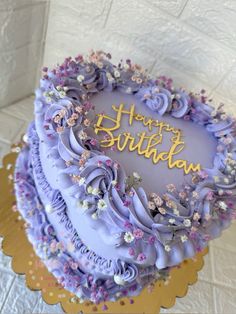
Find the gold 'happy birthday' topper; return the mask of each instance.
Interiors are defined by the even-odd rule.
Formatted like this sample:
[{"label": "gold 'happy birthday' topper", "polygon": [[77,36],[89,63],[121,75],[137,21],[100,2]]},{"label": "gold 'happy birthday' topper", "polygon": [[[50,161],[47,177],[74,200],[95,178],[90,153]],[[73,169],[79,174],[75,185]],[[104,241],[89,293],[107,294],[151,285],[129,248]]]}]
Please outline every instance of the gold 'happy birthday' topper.
[{"label": "gold 'happy birthday' topper", "polygon": [[[186,160],[180,159],[173,160],[173,157],[179,154],[184,148],[185,144],[181,138],[182,134],[181,130],[177,129],[162,121],[155,120],[144,116],[135,112],[135,106],[133,103],[129,109],[125,109],[123,102],[117,107],[112,104],[112,109],[117,113],[115,119],[105,114],[97,114],[98,118],[97,122],[94,127],[95,129],[95,133],[104,132],[106,136],[100,141],[101,147],[107,148],[112,147],[115,145],[119,151],[123,151],[127,147],[129,151],[137,151],[138,155],[142,155],[146,158],[151,158],[154,164],[156,164],[161,161],[167,161],[168,167],[171,169],[175,167],[180,169],[183,168],[185,174],[187,174],[191,171],[200,171],[200,164],[188,163]],[[130,127],[135,120],[141,122],[150,132],[148,133],[144,131],[137,134],[138,139],[132,136],[130,132],[123,132],[117,135],[113,133],[121,127],[121,120],[124,115],[127,115]],[[156,146],[162,143],[164,130],[166,132],[174,133],[171,139],[172,145],[168,151],[159,152]],[[109,127],[104,125],[105,120],[112,122],[113,126]],[[155,133],[151,134],[149,133],[155,129]]]}]

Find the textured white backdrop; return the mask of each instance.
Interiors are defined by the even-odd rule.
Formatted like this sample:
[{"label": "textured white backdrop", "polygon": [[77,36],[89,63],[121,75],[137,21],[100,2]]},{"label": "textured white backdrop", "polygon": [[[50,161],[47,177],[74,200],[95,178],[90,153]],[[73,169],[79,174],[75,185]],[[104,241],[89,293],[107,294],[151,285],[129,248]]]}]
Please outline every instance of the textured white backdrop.
[{"label": "textured white backdrop", "polygon": [[[0,107],[4,107],[0,112],[0,158],[9,151],[11,143],[15,142],[26,128],[33,115],[33,97],[24,98],[33,92],[38,80],[39,67],[63,61],[65,56],[87,53],[90,48],[101,49],[111,52],[115,60],[130,57],[147,68],[155,75],[165,74],[173,78],[178,86],[184,86],[190,90],[197,91],[204,87],[215,100],[216,104],[223,100],[229,111],[236,113],[236,0],[230,0],[125,0],[43,0],[0,0]],[[163,313],[210,313],[231,314],[236,313],[236,248],[235,243],[236,223],[220,238],[212,242],[210,252],[206,259],[206,265],[200,273],[198,283],[190,288],[187,297],[178,300],[174,308],[170,310],[163,310]],[[15,313],[62,313],[60,306],[48,306],[41,300],[39,292],[32,292],[25,288],[24,278],[15,275],[10,269],[10,258],[3,256],[0,251],[0,313],[8,314]]]}]

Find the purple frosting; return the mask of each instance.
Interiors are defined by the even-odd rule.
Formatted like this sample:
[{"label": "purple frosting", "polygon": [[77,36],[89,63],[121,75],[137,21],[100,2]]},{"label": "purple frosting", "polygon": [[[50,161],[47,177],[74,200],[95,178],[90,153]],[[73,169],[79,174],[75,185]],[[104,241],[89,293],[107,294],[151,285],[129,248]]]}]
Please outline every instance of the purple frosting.
[{"label": "purple frosting", "polygon": [[[68,57],[62,65],[44,75],[36,92],[35,107],[35,122],[29,127],[28,134],[29,140],[17,159],[15,175],[15,185],[18,208],[29,225],[27,234],[37,253],[48,268],[65,288],[83,299],[89,299],[96,303],[108,300],[114,300],[125,295],[137,295],[147,285],[168,272],[170,268],[193,256],[207,245],[209,240],[220,235],[221,231],[228,226],[235,215],[236,183],[235,177],[236,167],[236,126],[235,119],[228,117],[220,107],[215,111],[203,98],[180,89],[176,89],[164,80],[150,80],[143,69],[128,60],[115,66],[110,61],[110,55],[100,52],[91,54],[88,60],[79,55],[74,61]],[[185,184],[178,190],[171,185],[164,195],[159,196],[156,190],[150,198],[143,188],[128,185],[128,177],[122,166],[104,154],[100,147],[93,130],[94,116],[91,96],[104,90],[113,91],[117,90],[125,94],[133,94],[146,106],[161,115],[168,114],[175,118],[182,118],[203,125],[217,140],[217,147],[212,168],[201,169],[200,173],[194,173],[190,184]],[[96,235],[96,239],[91,239],[89,232]],[[88,248],[95,242],[94,249]]]}]

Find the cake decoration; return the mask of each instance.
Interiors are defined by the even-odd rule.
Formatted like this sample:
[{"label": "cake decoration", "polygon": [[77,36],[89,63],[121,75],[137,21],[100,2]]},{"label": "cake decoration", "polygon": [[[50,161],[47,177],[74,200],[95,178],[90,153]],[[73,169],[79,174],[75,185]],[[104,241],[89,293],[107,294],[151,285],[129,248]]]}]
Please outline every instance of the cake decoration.
[{"label": "cake decoration", "polygon": [[[18,209],[27,223],[26,233],[37,254],[62,286],[80,298],[80,303],[88,299],[95,303],[117,300],[121,297],[138,295],[145,286],[150,286],[158,279],[166,279],[171,268],[177,266],[186,258],[193,258],[196,252],[203,250],[211,239],[219,236],[235,217],[236,197],[236,119],[227,115],[221,105],[216,109],[209,104],[204,91],[199,94],[188,93],[182,89],[174,88],[171,80],[164,77],[153,79],[139,66],[132,63],[129,59],[116,65],[111,64],[111,56],[102,52],[92,52],[87,59],[80,55],[74,59],[68,57],[63,64],[51,70],[44,68],[44,74],[36,91],[35,104],[35,118],[24,137],[25,142],[17,160],[15,174],[15,187]],[[102,143],[113,146],[114,136],[102,120],[109,117],[104,107],[105,113],[96,119],[96,109],[95,95],[104,92],[110,97],[115,92],[121,93],[125,103],[127,95],[135,97],[140,108],[145,107],[155,115],[168,116],[201,126],[213,137],[217,143],[215,154],[212,159],[212,168],[187,165],[182,162],[176,165],[184,169],[187,174],[191,170],[190,180],[178,186],[172,182],[167,185],[165,193],[160,193],[156,184],[151,191],[146,192],[142,185],[145,178],[139,175],[139,169],[131,173],[127,173],[123,165],[109,156],[109,152],[103,150]],[[96,134],[102,129],[112,137],[100,142]],[[154,169],[158,166],[153,164],[152,173],[147,172],[145,176],[158,176]],[[181,132],[177,131],[174,138],[181,143]],[[121,105],[113,108],[120,112],[126,108]],[[134,116],[144,122],[144,117],[138,115]],[[152,127],[151,123],[147,122],[148,128]],[[119,154],[125,153],[119,148]],[[133,105],[130,110],[136,110]]]},{"label": "cake decoration", "polygon": [[[184,142],[182,139],[182,133],[180,129],[177,129],[164,122],[148,118],[140,114],[136,113],[134,103],[128,109],[124,108],[124,104],[120,104],[119,106],[112,105],[113,110],[117,113],[116,119],[109,117],[103,113],[98,115],[98,120],[95,125],[95,133],[103,132],[105,133],[104,138],[100,141],[101,147],[107,148],[116,146],[119,151],[123,151],[127,146],[130,152],[137,150],[139,155],[143,155],[147,158],[151,158],[154,164],[156,164],[161,161],[167,161],[170,169],[174,167],[183,168],[185,174],[192,172],[200,171],[200,164],[195,165],[192,163],[188,164],[186,160],[181,159],[173,160],[174,156],[179,154],[184,148]],[[142,122],[145,127],[150,131],[156,128],[156,133],[147,134],[145,131],[141,133],[136,134],[138,138],[138,143],[133,135],[129,132],[124,132],[114,136],[113,132],[119,129],[121,120],[124,115],[128,115],[129,125],[131,126],[134,120]],[[168,132],[173,133],[171,140],[172,144],[168,152],[161,152],[155,147],[160,144],[161,144],[163,140],[164,132]],[[104,126],[105,120],[112,121],[115,125],[111,127]]]}]

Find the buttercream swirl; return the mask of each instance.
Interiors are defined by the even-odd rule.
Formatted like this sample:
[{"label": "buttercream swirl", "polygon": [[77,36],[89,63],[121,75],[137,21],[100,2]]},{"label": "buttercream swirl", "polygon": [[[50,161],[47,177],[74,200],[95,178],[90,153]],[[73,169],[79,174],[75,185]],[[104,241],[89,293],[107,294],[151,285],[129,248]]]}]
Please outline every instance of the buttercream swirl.
[{"label": "buttercream swirl", "polygon": [[156,86],[147,86],[149,87],[144,87],[140,88],[136,95],[152,110],[155,112],[159,113],[160,115],[164,115],[165,113],[170,111],[172,107],[172,103],[171,92],[168,90],[162,87]]}]

